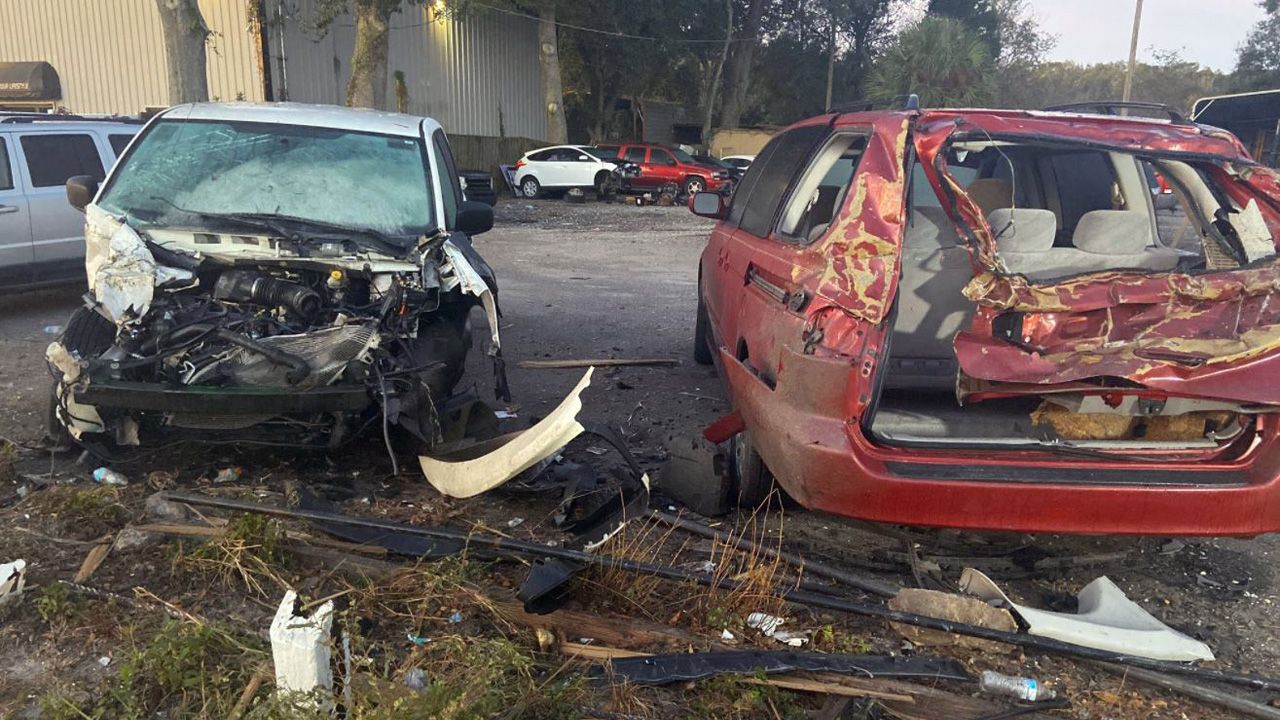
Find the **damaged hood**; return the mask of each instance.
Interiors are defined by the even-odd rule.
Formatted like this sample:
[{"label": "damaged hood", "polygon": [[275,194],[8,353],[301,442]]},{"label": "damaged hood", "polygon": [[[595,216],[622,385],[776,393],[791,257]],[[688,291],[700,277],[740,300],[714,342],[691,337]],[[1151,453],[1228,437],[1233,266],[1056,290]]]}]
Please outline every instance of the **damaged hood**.
[{"label": "damaged hood", "polygon": [[[1275,238],[1280,237],[1280,184],[1274,171],[1255,165],[1234,136],[1211,127],[1103,117],[1013,112],[965,113],[924,112],[914,125],[914,149],[960,236],[966,239],[975,274],[963,294],[979,307],[970,327],[955,336],[954,346],[961,373],[960,395],[980,389],[1001,394],[1038,394],[1066,384],[1104,380],[1120,389],[1132,383],[1170,395],[1280,405],[1280,267],[1274,255]],[[1239,269],[1153,272],[1123,270],[1089,273],[1063,279],[1034,282],[999,268],[994,233],[978,203],[945,170],[947,145],[957,138],[1068,142],[1116,152],[1195,159],[1242,211],[1232,216],[1234,223],[1248,222],[1251,233],[1266,247],[1264,257]]]}]

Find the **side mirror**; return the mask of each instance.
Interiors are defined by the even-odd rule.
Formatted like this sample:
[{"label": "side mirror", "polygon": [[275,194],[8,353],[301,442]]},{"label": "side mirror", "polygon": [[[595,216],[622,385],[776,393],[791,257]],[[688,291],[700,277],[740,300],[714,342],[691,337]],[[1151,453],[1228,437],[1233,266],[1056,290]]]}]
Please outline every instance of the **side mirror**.
[{"label": "side mirror", "polygon": [[456,218],[456,229],[469,236],[477,235],[488,231],[493,227],[494,215],[492,207],[485,203],[476,201],[463,201],[459,206]]},{"label": "side mirror", "polygon": [[67,198],[70,205],[83,213],[87,205],[92,202],[99,189],[99,183],[93,176],[85,175],[79,175],[68,178],[65,184]]},{"label": "side mirror", "polygon": [[689,200],[689,209],[696,215],[718,220],[723,219],[725,215],[725,198],[719,194],[711,192],[697,192]]}]

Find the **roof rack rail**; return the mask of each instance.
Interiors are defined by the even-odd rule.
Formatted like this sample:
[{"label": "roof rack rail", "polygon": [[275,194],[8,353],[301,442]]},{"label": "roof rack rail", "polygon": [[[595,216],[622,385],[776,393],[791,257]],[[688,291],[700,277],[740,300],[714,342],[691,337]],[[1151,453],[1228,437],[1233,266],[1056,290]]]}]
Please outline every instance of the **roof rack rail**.
[{"label": "roof rack rail", "polygon": [[888,97],[860,99],[833,105],[828,112],[833,113],[860,112],[878,109],[893,109],[920,110],[920,101],[917,94],[911,94]]},{"label": "roof rack rail", "polygon": [[0,124],[36,123],[41,122],[95,122],[133,124],[142,124],[143,122],[140,118],[125,116],[85,116],[79,115],[30,112],[0,112]]},{"label": "roof rack rail", "polygon": [[1118,110],[1131,109],[1163,112],[1173,124],[1190,124],[1183,114],[1176,109],[1166,104],[1154,102],[1130,101],[1088,101],[1049,106],[1042,108],[1046,111],[1073,112],[1092,112],[1096,114],[1113,115],[1119,115]]}]

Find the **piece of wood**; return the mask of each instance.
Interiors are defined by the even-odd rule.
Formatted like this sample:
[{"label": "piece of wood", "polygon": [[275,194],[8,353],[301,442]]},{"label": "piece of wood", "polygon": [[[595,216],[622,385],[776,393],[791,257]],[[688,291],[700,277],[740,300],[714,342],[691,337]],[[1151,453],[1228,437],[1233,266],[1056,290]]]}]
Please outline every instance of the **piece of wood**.
[{"label": "piece of wood", "polygon": [[570,642],[560,642],[559,649],[562,654],[594,660],[610,660],[616,658],[622,658],[644,656],[649,656],[652,654],[619,648]]},{"label": "piece of wood", "polygon": [[74,584],[84,583],[90,578],[106,558],[112,546],[113,536],[108,536],[100,541],[89,550],[82,562],[81,566],[73,579]]},{"label": "piece of wood", "polygon": [[271,673],[271,664],[265,661],[259,664],[228,716],[227,720],[239,720],[264,682]]},{"label": "piece of wood", "polygon": [[535,360],[518,362],[517,366],[524,369],[562,369],[596,367],[646,366],[680,366],[680,360],[672,358],[600,358],[596,359]]}]

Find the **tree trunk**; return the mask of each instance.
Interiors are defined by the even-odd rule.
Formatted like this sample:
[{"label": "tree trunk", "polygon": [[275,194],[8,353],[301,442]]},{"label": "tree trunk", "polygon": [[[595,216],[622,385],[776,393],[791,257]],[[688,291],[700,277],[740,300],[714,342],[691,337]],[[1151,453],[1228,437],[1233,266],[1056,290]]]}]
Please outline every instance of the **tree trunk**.
[{"label": "tree trunk", "polygon": [[733,0],[725,0],[727,18],[726,33],[721,55],[715,70],[710,90],[707,95],[704,122],[701,134],[702,143],[706,151],[710,153],[710,136],[714,109],[724,68],[732,42],[733,16]]},{"label": "tree trunk", "polygon": [[206,63],[206,43],[209,32],[196,0],[156,0],[160,16],[164,46],[166,53],[168,95],[170,104],[208,101],[208,92]]},{"label": "tree trunk", "polygon": [[347,106],[386,109],[388,55],[389,51],[389,23],[390,15],[377,0],[355,0],[356,28],[355,44],[351,64],[351,74],[347,87]]},{"label": "tree trunk", "polygon": [[733,53],[729,77],[721,112],[720,128],[735,128],[739,126],[749,84],[754,52],[759,43],[759,35],[765,0],[751,0],[747,20],[744,26],[744,34]]},{"label": "tree trunk", "polygon": [[836,32],[836,26],[833,20],[830,32],[830,43],[827,68],[824,111],[830,112],[832,104],[833,79],[837,53]]},{"label": "tree trunk", "polygon": [[539,59],[541,66],[542,86],[546,119],[546,138],[550,143],[562,144],[567,142],[567,129],[564,116],[561,71],[556,28],[556,14],[554,5],[544,4],[539,13],[538,33],[539,37]]}]

